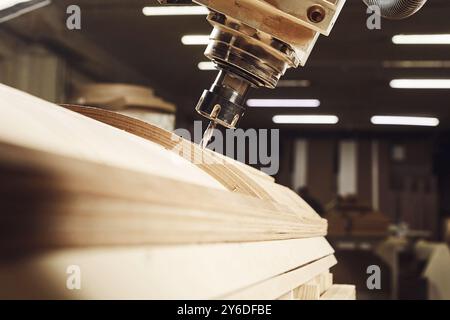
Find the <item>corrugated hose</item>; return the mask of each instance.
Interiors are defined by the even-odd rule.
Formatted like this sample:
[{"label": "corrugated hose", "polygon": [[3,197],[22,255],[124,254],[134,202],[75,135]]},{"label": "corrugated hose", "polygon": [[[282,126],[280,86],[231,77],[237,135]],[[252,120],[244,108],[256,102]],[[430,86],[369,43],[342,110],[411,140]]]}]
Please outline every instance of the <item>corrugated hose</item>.
[{"label": "corrugated hose", "polygon": [[407,18],[414,14],[423,7],[427,0],[362,0],[368,6],[378,6],[382,17],[395,20]]}]

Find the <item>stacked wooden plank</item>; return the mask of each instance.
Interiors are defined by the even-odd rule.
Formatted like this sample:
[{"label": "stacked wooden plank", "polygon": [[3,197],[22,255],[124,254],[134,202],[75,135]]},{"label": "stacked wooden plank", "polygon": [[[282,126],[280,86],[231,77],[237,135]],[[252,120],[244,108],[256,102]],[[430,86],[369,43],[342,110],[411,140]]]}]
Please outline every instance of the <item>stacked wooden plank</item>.
[{"label": "stacked wooden plank", "polygon": [[113,83],[93,83],[77,86],[75,91],[70,100],[77,104],[82,105],[95,106],[102,109],[111,110],[158,126],[167,130],[173,131],[175,128],[175,116],[176,106],[157,96],[152,88],[148,87],[127,84]]},{"label": "stacked wooden plank", "polygon": [[[305,202],[289,189],[276,184],[272,178],[256,170],[207,150],[203,151],[196,146],[168,132],[143,122],[105,110],[75,107],[63,108],[5,86],[0,86],[0,170],[2,178],[0,191],[0,298],[36,298],[193,299],[233,298],[246,299],[277,299],[293,291],[299,292],[302,285],[318,283],[320,297],[327,297],[327,292],[333,289],[328,275],[321,279],[336,262],[332,248],[323,237],[326,233],[327,222],[319,217]],[[67,290],[68,273],[74,265],[82,271],[82,290]],[[295,293],[295,298],[309,295]]]}]

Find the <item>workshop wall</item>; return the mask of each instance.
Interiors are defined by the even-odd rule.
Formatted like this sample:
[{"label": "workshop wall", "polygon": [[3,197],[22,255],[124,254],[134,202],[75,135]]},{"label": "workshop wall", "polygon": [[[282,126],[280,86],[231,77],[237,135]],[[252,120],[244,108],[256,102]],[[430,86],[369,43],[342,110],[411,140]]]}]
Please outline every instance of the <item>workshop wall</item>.
[{"label": "workshop wall", "polygon": [[[293,138],[291,145],[294,150],[291,159],[290,172],[291,180],[289,186],[295,188],[296,181],[304,181],[310,195],[318,201],[325,207],[335,200],[339,194],[344,195],[339,191],[338,178],[342,169],[339,162],[342,158],[340,153],[347,149],[339,148],[343,141],[352,141],[355,145],[356,160],[353,173],[345,169],[347,175],[356,176],[356,193],[348,196],[354,196],[359,204],[372,207],[375,211],[379,210],[394,222],[405,222],[413,229],[428,230],[437,235],[437,226],[439,215],[438,179],[433,167],[435,146],[432,141],[426,138],[420,138],[412,140],[406,137],[392,138],[364,138],[346,139],[319,137],[307,138]],[[298,139],[304,141],[307,146],[302,149],[308,156],[300,156],[295,151]],[[302,173],[295,169],[300,161],[306,160],[306,164],[302,164],[306,177],[297,177]],[[287,173],[281,172],[279,176],[284,177]]]},{"label": "workshop wall", "polygon": [[0,44],[0,82],[24,91],[49,101],[60,103],[65,101],[72,87],[80,83],[87,83],[92,80],[77,70],[77,69],[70,66],[67,59],[53,52],[43,44],[38,44],[25,42],[9,33],[2,31],[0,34],[2,41]]}]

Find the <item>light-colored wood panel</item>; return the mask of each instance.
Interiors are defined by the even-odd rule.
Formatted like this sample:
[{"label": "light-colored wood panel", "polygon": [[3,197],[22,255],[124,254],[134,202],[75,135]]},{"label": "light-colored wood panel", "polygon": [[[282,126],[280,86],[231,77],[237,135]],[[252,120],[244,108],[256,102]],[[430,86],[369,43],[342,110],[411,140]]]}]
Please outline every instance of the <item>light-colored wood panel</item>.
[{"label": "light-colored wood panel", "polygon": [[314,217],[318,217],[314,210],[293,191],[283,186],[274,183],[273,178],[260,171],[207,149],[203,150],[197,145],[153,125],[112,112],[100,109],[70,105],[64,105],[69,109],[115,127],[137,135],[143,138],[161,145],[193,163],[213,177],[229,190],[235,192],[246,194],[267,200],[271,200],[285,205],[293,211],[296,212],[300,211],[302,216]]},{"label": "light-colored wood panel", "polygon": [[[176,137],[171,133],[131,118],[102,110],[88,109],[93,119],[5,86],[0,86],[0,174],[8,183],[0,184],[0,279],[9,297],[24,296],[35,298],[125,298],[148,299],[255,297],[262,299],[275,299],[329,269],[336,261],[331,247],[325,239],[327,223],[292,191],[275,183],[273,179],[258,171]],[[67,276],[64,272],[69,264],[82,267],[83,287],[82,292],[66,290],[65,283]],[[191,154],[180,156],[174,149],[180,145],[189,147]],[[192,154],[208,158],[207,162],[197,163],[190,158]]]},{"label": "light-colored wood panel", "polygon": [[91,118],[128,132],[158,144],[193,163],[222,183],[228,189],[235,192],[241,192],[246,194],[258,196],[262,198],[270,199],[270,195],[266,191],[261,189],[251,179],[247,179],[247,176],[257,176],[262,178],[267,177],[267,180],[274,182],[272,178],[257,170],[214,152],[207,149],[203,150],[198,146],[170,132],[144,122],[116,113],[96,108],[92,108],[73,105],[62,105],[71,110]]},{"label": "light-colored wood panel", "polygon": [[0,185],[0,220],[1,236],[0,247],[13,248],[19,245],[34,248],[46,246],[127,245],[149,243],[171,243],[233,241],[249,241],[313,237],[326,235],[326,222],[322,219],[303,217],[288,210],[283,210],[283,205],[266,200],[180,181],[49,154],[0,144],[0,173],[10,183]]},{"label": "light-colored wood panel", "polygon": [[300,286],[296,291],[295,298],[299,300],[319,300],[320,296],[320,288],[318,284],[312,280],[307,283],[303,285]]},{"label": "light-colored wood panel", "polygon": [[295,291],[291,290],[290,291],[284,294],[278,298],[276,299],[279,300],[294,300],[294,292]]},{"label": "light-colored wood panel", "polygon": [[330,289],[325,292],[320,298],[320,300],[355,300],[356,298],[356,290],[354,285],[333,285]]},{"label": "light-colored wood panel", "polygon": [[[324,238],[246,243],[172,246],[151,246],[128,248],[100,248],[53,250],[10,262],[4,260],[0,265],[0,298],[35,298],[102,299],[209,299],[219,297],[260,282],[327,255],[334,252]],[[66,270],[69,265],[78,265],[81,269],[81,282],[82,290],[66,290]],[[305,276],[297,276],[294,280],[302,281]]]},{"label": "light-colored wood panel", "polygon": [[294,298],[301,300],[319,300],[320,296],[332,286],[333,282],[333,275],[328,271],[327,271],[315,277],[311,280],[298,288],[294,290]]},{"label": "light-colored wood panel", "polygon": [[299,286],[307,282],[316,276],[325,271],[337,263],[336,259],[332,254],[323,258],[297,268],[288,272],[279,275],[255,285],[238,291],[222,298],[229,299],[241,299],[245,300],[252,299],[256,299],[269,300],[278,298],[282,294],[294,289]]},{"label": "light-colored wood panel", "polygon": [[200,169],[157,144],[85,117],[53,104],[4,85],[0,85],[0,141],[12,143],[25,147],[37,149],[57,154],[133,170],[201,185],[209,188],[224,189],[222,185]]}]

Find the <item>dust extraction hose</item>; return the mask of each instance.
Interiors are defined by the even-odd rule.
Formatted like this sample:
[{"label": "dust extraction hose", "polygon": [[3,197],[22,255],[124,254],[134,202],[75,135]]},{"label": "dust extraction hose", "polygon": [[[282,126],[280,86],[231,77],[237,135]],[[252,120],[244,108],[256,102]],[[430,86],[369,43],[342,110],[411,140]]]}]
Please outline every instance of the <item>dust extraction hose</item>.
[{"label": "dust extraction hose", "polygon": [[372,6],[374,5],[379,7],[381,11],[381,16],[388,19],[403,19],[408,17],[412,15],[418,11],[425,4],[427,0],[362,0],[368,6]]}]

